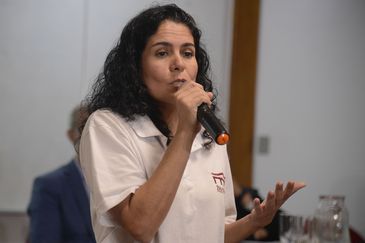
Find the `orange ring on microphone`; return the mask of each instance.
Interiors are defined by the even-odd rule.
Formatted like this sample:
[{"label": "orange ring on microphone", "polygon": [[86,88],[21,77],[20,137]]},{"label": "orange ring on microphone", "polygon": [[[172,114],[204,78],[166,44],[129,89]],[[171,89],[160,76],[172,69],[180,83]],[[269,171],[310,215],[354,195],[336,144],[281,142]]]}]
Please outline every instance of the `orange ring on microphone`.
[{"label": "orange ring on microphone", "polygon": [[223,133],[224,134],[219,134],[221,135],[217,136],[216,140],[217,144],[222,145],[226,144],[229,140],[230,138],[229,134]]}]

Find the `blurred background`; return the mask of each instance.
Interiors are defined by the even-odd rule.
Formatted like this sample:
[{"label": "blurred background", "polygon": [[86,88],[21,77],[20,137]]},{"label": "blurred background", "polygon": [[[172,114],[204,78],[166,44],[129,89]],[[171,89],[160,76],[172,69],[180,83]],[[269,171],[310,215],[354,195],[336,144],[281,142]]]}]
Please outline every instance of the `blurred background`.
[{"label": "blurred background", "polygon": [[[312,214],[317,206],[319,195],[328,194],[345,195],[351,226],[365,237],[365,210],[363,206],[365,185],[365,0],[295,0],[258,1],[230,0],[179,0],[174,1],[156,1],[161,3],[174,2],[192,15],[202,30],[204,43],[211,59],[213,80],[218,91],[219,116],[230,128],[232,139],[229,149],[234,177],[241,185],[255,187],[264,198],[276,181],[298,180],[307,182],[307,187],[286,203],[283,209],[295,214]],[[13,237],[22,237],[27,231],[25,211],[30,198],[31,188],[34,177],[60,166],[70,159],[74,153],[73,148],[67,140],[66,133],[70,110],[84,98],[102,66],[107,54],[116,42],[126,21],[155,1],[103,0],[0,0],[0,211],[0,236],[4,242],[20,242]]]}]

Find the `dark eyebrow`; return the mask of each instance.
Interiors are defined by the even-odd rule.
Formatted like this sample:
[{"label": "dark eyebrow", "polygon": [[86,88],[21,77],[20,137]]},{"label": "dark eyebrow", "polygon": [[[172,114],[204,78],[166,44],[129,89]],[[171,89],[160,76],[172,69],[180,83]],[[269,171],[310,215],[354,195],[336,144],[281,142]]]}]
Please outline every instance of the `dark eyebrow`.
[{"label": "dark eyebrow", "polygon": [[[168,42],[160,41],[162,42],[158,42],[152,45],[152,47],[160,45],[165,46],[172,46],[172,44]],[[194,47],[195,49],[195,45],[192,43],[185,43],[181,46],[184,47]]]}]

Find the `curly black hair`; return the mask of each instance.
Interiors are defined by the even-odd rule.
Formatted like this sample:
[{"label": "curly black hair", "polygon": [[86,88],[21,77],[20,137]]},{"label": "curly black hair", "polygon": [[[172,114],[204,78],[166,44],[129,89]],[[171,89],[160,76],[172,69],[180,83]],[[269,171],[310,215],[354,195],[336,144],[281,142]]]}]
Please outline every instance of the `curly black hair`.
[{"label": "curly black hair", "polygon": [[[201,32],[191,15],[190,15],[173,3],[165,5],[156,5],[141,12],[127,23],[123,30],[116,46],[111,50],[106,59],[103,70],[99,75],[92,88],[90,95],[87,97],[86,104],[89,114],[99,109],[105,108],[113,111],[119,114],[128,120],[134,120],[136,115],[148,115],[156,126],[167,138],[171,139],[171,133],[162,117],[156,102],[150,95],[142,77],[141,56],[150,37],[157,32],[158,28],[163,21],[168,20],[186,25],[190,30],[194,40],[198,69],[196,81],[202,85],[206,91],[214,92],[212,82],[209,77],[210,73],[210,63],[208,55],[200,42]],[[214,98],[212,108],[213,112],[216,106]],[[205,133],[205,137],[210,136]]]}]

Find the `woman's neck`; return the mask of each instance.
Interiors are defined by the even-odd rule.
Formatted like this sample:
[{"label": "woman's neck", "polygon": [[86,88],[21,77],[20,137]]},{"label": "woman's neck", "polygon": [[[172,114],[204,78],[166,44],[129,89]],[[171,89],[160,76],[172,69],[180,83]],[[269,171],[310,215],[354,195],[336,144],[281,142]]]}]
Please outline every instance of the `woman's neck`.
[{"label": "woman's neck", "polygon": [[171,135],[174,135],[176,132],[178,124],[178,120],[176,111],[175,107],[169,106],[163,106],[165,107],[161,107],[161,111],[163,120],[164,120],[168,127],[171,133]]}]

